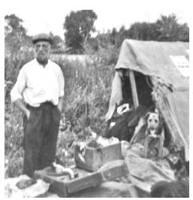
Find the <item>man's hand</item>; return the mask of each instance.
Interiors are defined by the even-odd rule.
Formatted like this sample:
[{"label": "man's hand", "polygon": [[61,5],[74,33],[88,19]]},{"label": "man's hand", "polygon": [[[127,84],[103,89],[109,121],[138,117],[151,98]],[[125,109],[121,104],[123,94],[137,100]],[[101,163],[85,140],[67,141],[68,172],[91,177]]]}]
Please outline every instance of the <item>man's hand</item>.
[{"label": "man's hand", "polygon": [[26,108],[25,114],[28,120],[30,117],[30,111],[27,109]]},{"label": "man's hand", "polygon": [[61,114],[62,110],[62,107],[63,106],[59,105],[57,106],[59,111],[60,111]]},{"label": "man's hand", "polygon": [[28,120],[30,116],[30,110],[27,109],[25,105],[21,99],[19,99],[15,101],[15,104],[26,116]]},{"label": "man's hand", "polygon": [[60,96],[59,101],[58,106],[57,106],[60,112],[61,113],[62,113],[63,105],[63,98],[61,97]]}]

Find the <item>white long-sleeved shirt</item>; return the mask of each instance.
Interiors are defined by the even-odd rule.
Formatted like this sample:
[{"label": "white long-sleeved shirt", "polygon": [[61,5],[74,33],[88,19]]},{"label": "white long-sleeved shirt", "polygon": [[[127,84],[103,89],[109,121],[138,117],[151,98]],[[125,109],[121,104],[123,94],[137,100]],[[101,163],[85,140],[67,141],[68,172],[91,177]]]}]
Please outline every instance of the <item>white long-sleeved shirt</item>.
[{"label": "white long-sleeved shirt", "polygon": [[64,96],[64,77],[62,72],[59,66],[55,63],[49,60],[46,66],[45,67],[39,64],[36,59],[34,59],[22,67],[22,68],[19,73],[16,83],[11,91],[11,98],[12,102],[13,102],[19,99],[23,99],[25,103],[26,103],[32,106],[37,107],[42,103],[48,101],[52,102],[55,105],[57,105],[60,97]]}]

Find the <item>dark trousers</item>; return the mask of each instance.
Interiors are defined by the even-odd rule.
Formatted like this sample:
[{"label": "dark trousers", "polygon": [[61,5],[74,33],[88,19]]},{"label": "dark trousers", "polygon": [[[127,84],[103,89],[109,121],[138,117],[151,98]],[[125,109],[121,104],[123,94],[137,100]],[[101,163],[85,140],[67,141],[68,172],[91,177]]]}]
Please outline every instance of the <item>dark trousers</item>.
[{"label": "dark trousers", "polygon": [[56,148],[58,132],[60,119],[60,112],[57,107],[52,104],[48,102],[41,104],[38,108],[27,106],[30,111],[30,116],[28,120],[25,116],[24,119],[24,164],[23,173],[28,175],[28,176],[32,177],[35,170],[43,169],[48,166],[54,161],[56,152]]}]

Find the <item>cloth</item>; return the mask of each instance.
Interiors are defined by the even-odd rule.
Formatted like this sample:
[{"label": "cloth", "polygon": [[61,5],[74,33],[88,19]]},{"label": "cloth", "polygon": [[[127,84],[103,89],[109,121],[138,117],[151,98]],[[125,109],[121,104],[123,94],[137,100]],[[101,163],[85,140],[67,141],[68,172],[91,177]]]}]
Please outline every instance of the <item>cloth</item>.
[{"label": "cloth", "polygon": [[59,66],[53,62],[49,60],[47,65],[44,67],[38,63],[36,59],[34,59],[22,67],[22,68],[19,73],[16,84],[14,86],[11,92],[11,98],[12,102],[16,101],[18,99],[24,99],[25,103],[26,103],[34,107],[38,107],[42,103],[46,101],[51,101],[54,105],[58,105],[58,98],[64,96],[64,79],[63,74]]},{"label": "cloth", "polygon": [[9,178],[5,179],[4,182],[4,194],[5,198],[14,198],[18,199],[25,198],[33,198],[38,197],[43,194],[47,192],[49,189],[50,184],[40,179],[37,180],[34,184],[29,186],[24,189],[19,189],[18,186],[17,186],[20,181],[29,181],[31,178],[26,175],[20,175],[19,177]]},{"label": "cloth", "polygon": [[56,146],[58,133],[60,118],[60,112],[57,107],[51,103],[47,102],[40,105],[40,107],[35,107],[27,106],[30,111],[30,117],[28,120],[25,115],[24,118],[24,166],[23,173],[28,175],[28,176],[32,177],[35,170],[42,169],[51,164],[55,160]]},{"label": "cloth", "polygon": [[106,137],[108,138],[114,136],[112,137],[116,137],[120,140],[123,140],[130,141],[133,135],[135,127],[137,124],[140,117],[145,115],[147,113],[148,109],[145,107],[140,105],[135,109],[133,109],[125,113],[117,120],[115,125],[111,128],[106,131],[105,136]]},{"label": "cloth", "polygon": [[108,121],[112,116],[114,112],[116,105],[120,104],[120,103],[122,100],[123,99],[122,94],[122,90],[121,79],[118,73],[119,72],[115,72],[115,74],[114,78],[112,82],[112,91],[109,104],[108,112],[106,113],[105,120]]},{"label": "cloth", "polygon": [[[151,187],[156,183],[160,181],[166,181],[170,182],[175,180],[175,176],[174,172],[170,167],[166,160],[155,160],[144,158],[144,146],[138,143],[134,144],[132,147],[128,149],[124,149],[124,155],[125,161],[128,167],[130,174],[131,183],[135,185],[139,188],[149,193],[151,191]],[[126,144],[125,147],[123,148],[126,148]]]}]

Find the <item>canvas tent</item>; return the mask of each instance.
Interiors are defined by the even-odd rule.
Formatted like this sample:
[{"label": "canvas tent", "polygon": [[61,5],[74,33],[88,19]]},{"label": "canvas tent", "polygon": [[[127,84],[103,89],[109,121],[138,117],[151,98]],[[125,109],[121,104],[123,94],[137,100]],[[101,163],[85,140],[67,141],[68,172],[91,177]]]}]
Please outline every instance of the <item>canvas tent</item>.
[{"label": "canvas tent", "polygon": [[[185,147],[186,159],[188,160],[189,156],[188,152],[189,148],[189,78],[185,76],[189,73],[182,73],[184,69],[187,72],[189,66],[188,61],[189,60],[188,53],[189,44],[184,42],[166,42],[144,41],[131,40],[125,39],[121,47],[119,57],[115,67],[116,71],[119,69],[128,69],[131,86],[132,96],[134,107],[137,107],[140,103],[138,98],[139,94],[138,88],[136,86],[135,72],[138,72],[150,78],[152,86],[152,97],[155,101],[156,106],[157,106],[164,118],[173,140],[175,144]],[[112,84],[112,89],[108,112],[106,115],[106,120],[110,119],[115,109],[115,105],[120,103],[123,97],[122,95],[121,80],[117,71],[115,74]]]}]

